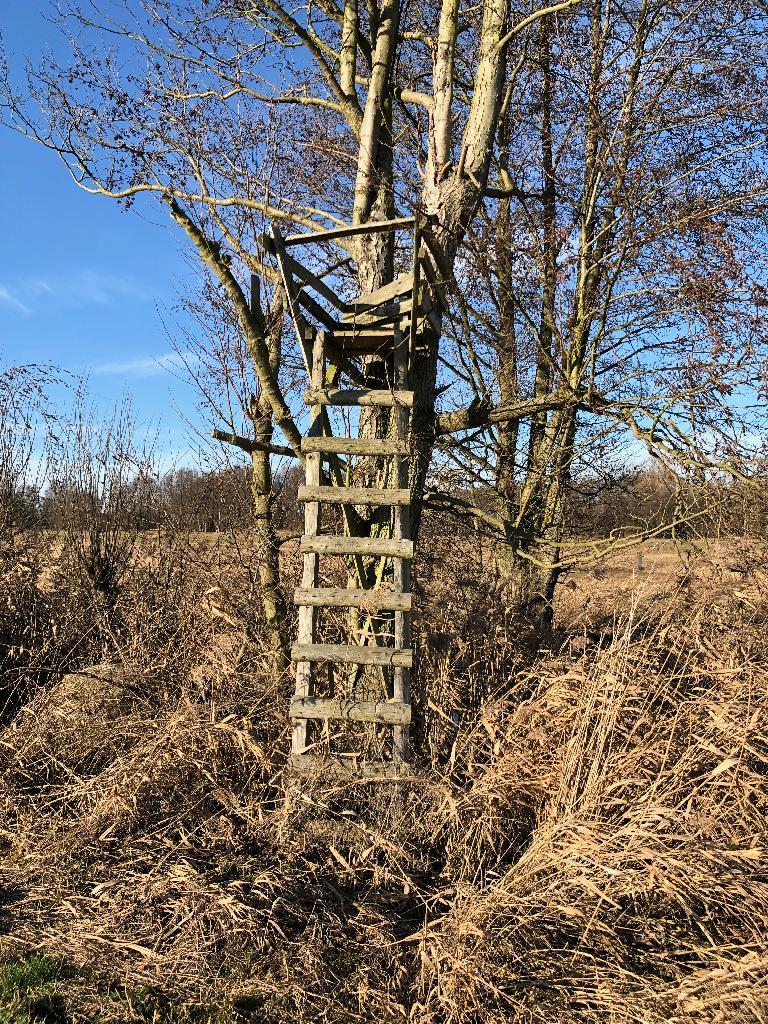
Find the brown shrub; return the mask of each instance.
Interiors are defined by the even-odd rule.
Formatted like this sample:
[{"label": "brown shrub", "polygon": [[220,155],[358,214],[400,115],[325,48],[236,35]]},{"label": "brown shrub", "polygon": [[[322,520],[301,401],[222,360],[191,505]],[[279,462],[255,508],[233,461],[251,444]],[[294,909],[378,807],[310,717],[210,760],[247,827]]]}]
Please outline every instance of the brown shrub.
[{"label": "brown shrub", "polygon": [[[4,731],[0,746],[3,870],[8,892],[3,926],[15,943],[51,951],[71,963],[95,1001],[101,986],[143,987],[176,1006],[198,1007],[203,1020],[286,1022],[416,1021],[438,1024],[623,1021],[735,1024],[767,1015],[766,730],[768,723],[766,592],[761,568],[741,554],[737,581],[717,573],[711,555],[691,563],[673,593],[613,621],[575,655],[548,655],[527,666],[513,622],[483,615],[483,600],[447,583],[429,626],[448,640],[423,645],[419,691],[428,695],[415,778],[395,784],[307,780],[300,790],[286,772],[289,679],[273,679],[242,608],[214,614],[207,592],[215,578],[186,562],[161,578],[153,558],[122,598],[126,634],[115,638],[110,664],[37,689]],[[97,1005],[101,1021],[134,1021],[128,1002]]]}]

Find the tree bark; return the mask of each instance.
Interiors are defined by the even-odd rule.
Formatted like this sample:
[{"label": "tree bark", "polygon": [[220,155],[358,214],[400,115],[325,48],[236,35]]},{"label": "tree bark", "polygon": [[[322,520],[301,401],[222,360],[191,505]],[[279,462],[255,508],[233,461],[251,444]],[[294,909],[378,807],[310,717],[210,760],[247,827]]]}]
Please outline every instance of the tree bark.
[{"label": "tree bark", "polygon": [[[251,417],[254,428],[254,439],[260,447],[252,451],[252,476],[251,485],[254,513],[254,536],[266,629],[266,635],[274,671],[279,674],[285,671],[290,663],[286,630],[287,608],[280,581],[279,542],[275,531],[273,513],[274,493],[269,449],[272,443],[274,428],[272,406],[263,391],[257,396],[251,396]],[[271,372],[276,379],[281,357],[281,340],[284,315],[283,310],[282,293],[278,292],[269,320],[265,325],[266,341]],[[256,278],[252,278],[250,302],[252,315],[264,322],[260,305]]]},{"label": "tree bark", "polygon": [[253,452],[251,489],[253,504],[254,530],[254,551],[258,559],[258,570],[265,621],[267,642],[275,672],[282,673],[288,666],[289,662],[285,631],[287,612],[285,599],[280,584],[279,557],[279,543],[274,531],[272,509],[273,502],[272,477],[269,455],[263,452]]}]

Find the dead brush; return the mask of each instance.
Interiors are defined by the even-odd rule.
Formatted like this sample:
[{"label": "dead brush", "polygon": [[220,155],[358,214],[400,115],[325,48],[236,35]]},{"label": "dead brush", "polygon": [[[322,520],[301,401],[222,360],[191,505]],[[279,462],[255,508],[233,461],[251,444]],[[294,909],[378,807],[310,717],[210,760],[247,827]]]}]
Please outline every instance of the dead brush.
[{"label": "dead brush", "polygon": [[[144,988],[173,1005],[213,1009],[224,1020],[277,1024],[385,1021],[456,1024],[620,1022],[734,1024],[766,1015],[768,888],[766,881],[766,618],[757,570],[737,585],[746,598],[715,591],[706,565],[684,595],[613,624],[612,635],[575,657],[549,656],[526,668],[511,627],[500,621],[473,645],[460,639],[424,658],[422,672],[440,671],[425,718],[428,743],[415,765],[418,777],[395,785],[307,778],[299,789],[286,775],[288,686],[270,674],[258,648],[243,648],[241,627],[205,615],[204,573],[180,569],[177,617],[150,616],[145,638],[156,646],[141,655],[140,612],[127,664],[66,679],[36,695],[3,732],[0,807],[7,898],[3,925],[15,945],[54,951],[82,975]],[[98,1006],[108,1024],[135,1021],[126,1008]]]},{"label": "dead brush", "polygon": [[[457,1021],[534,1020],[654,1021],[736,1019],[736,990],[764,1012],[764,931],[768,906],[764,816],[766,804],[764,732],[768,710],[765,694],[765,661],[752,659],[734,666],[721,635],[714,649],[706,610],[698,609],[681,622],[679,607],[636,639],[632,623],[581,672],[563,673],[564,665],[539,666],[539,685],[498,734],[499,755],[483,773],[480,789],[492,787],[499,803],[527,789],[536,795],[536,820],[526,849],[514,863],[459,892],[450,914],[429,935],[421,981],[426,1019]],[[708,992],[707,998],[690,995],[690,976]],[[467,863],[476,862],[477,830],[473,830]]]},{"label": "dead brush", "polygon": [[[232,873],[232,855],[241,848],[240,833],[259,831],[262,808],[276,770],[265,750],[277,702],[267,688],[246,708],[238,702],[227,704],[220,690],[218,711],[186,694],[160,707],[141,687],[141,678],[113,670],[67,677],[59,687],[41,694],[17,720],[5,746],[3,771],[6,808],[13,792],[14,827],[3,830],[26,879],[25,909],[30,928],[17,931],[17,938],[60,947],[63,933],[68,954],[79,962],[88,948],[114,958],[115,969],[128,949],[139,958],[137,978],[156,983],[155,965],[172,971],[190,994],[206,983],[221,945],[257,946],[255,909],[271,892],[268,872]],[[67,890],[71,898],[62,902],[50,900],[51,885]]]}]

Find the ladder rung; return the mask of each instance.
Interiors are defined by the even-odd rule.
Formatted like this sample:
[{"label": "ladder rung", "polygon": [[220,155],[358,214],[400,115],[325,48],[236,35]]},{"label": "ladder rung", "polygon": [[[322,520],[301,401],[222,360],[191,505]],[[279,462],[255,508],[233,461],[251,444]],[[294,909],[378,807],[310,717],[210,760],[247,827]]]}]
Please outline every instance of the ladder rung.
[{"label": "ladder rung", "polygon": [[413,654],[412,649],[400,649],[372,646],[316,644],[297,644],[291,648],[291,661],[296,662],[328,662],[340,664],[375,665],[412,668]]},{"label": "ladder rung", "polygon": [[307,391],[304,396],[304,402],[308,405],[355,406],[372,406],[385,407],[402,406],[411,407],[413,403],[413,391],[407,390],[400,390],[396,391],[372,389],[321,389]]},{"label": "ladder rung", "polygon": [[338,719],[396,725],[408,725],[411,720],[411,704],[393,701],[361,701],[350,699],[339,699],[310,697],[293,699],[290,708],[290,717],[304,719]]},{"label": "ladder rung", "polygon": [[333,536],[302,536],[300,543],[300,552],[339,555],[357,555],[375,557],[413,558],[413,542],[409,540],[399,540],[386,538]]},{"label": "ladder rung", "polygon": [[298,500],[302,502],[320,501],[335,504],[346,504],[376,506],[406,506],[410,504],[411,497],[409,489],[380,489],[360,487],[343,487],[302,485],[298,489]]},{"label": "ladder rung", "polygon": [[407,612],[411,610],[412,602],[412,595],[408,593],[374,589],[362,589],[324,588],[304,589],[298,588],[294,594],[294,602],[297,606],[314,607],[333,607],[360,608],[370,612],[386,610]]},{"label": "ladder rung", "polygon": [[305,453],[325,452],[352,455],[368,455],[375,456],[410,455],[409,441],[395,439],[355,438],[339,436],[302,437],[301,450]]},{"label": "ladder rung", "polygon": [[364,761],[360,759],[341,755],[320,754],[310,753],[291,753],[290,764],[293,769],[307,774],[322,775],[323,779],[335,778],[340,779],[382,781],[412,776],[413,772],[407,762],[399,761]]}]

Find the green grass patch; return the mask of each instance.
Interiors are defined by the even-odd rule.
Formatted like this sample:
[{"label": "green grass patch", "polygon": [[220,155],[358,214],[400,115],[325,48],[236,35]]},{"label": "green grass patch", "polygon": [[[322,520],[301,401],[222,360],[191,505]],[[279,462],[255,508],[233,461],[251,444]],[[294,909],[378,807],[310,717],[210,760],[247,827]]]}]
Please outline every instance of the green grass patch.
[{"label": "green grass patch", "polygon": [[57,986],[64,977],[63,965],[58,961],[42,954],[34,953],[28,956],[0,963],[0,1024],[37,1024],[42,1021],[48,1024],[67,1024],[67,1013],[63,998],[57,991]]}]

